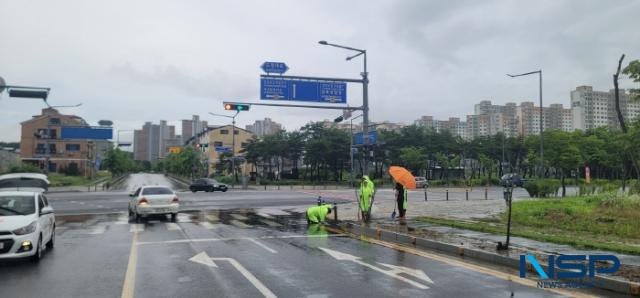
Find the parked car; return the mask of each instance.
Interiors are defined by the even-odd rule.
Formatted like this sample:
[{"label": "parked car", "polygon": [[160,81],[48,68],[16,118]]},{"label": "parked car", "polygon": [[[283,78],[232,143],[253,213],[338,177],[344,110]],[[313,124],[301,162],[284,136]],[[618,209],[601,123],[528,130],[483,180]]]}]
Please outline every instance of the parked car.
[{"label": "parked car", "polygon": [[137,189],[134,193],[130,194],[131,199],[130,199],[128,208],[129,212],[129,216],[133,216],[136,222],[140,222],[143,216],[156,215],[170,215],[171,221],[175,223],[179,207],[179,199],[173,190],[165,186],[144,186]]},{"label": "parked car", "polygon": [[202,178],[200,179],[196,179],[189,187],[189,188],[192,192],[203,191],[207,192],[220,191],[225,192],[228,190],[228,186],[225,184],[219,182],[214,179],[206,178]]},{"label": "parked car", "polygon": [[428,186],[428,182],[426,178],[424,177],[415,177],[416,184],[416,188],[424,188]]},{"label": "parked car", "polygon": [[512,173],[508,173],[508,174],[503,175],[500,182],[501,186],[505,187],[509,186],[518,187],[522,187],[525,181],[520,177],[520,175]]},{"label": "parked car", "polygon": [[45,175],[28,173],[17,173],[0,176],[0,259],[29,257],[36,262],[40,260],[45,249],[53,249],[55,242],[55,218],[54,211],[43,192],[47,189],[49,183]]}]

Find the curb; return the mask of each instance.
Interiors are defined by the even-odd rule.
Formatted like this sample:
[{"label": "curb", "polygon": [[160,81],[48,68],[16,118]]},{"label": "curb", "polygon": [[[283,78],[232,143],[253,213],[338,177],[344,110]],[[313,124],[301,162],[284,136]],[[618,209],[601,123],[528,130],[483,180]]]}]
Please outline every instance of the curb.
[{"label": "curb", "polygon": [[[353,222],[340,222],[334,226],[341,229],[346,233],[350,233],[358,237],[363,236],[425,250],[431,250],[458,257],[467,258],[499,265],[515,269],[519,269],[520,264],[518,259],[513,258],[485,251],[423,238],[420,238],[405,234],[378,228],[365,227]],[[634,296],[640,296],[640,283],[615,279],[608,277],[596,275],[593,281],[597,288]],[[528,266],[527,271],[534,272],[532,266]],[[541,264],[545,268],[547,267]]]}]

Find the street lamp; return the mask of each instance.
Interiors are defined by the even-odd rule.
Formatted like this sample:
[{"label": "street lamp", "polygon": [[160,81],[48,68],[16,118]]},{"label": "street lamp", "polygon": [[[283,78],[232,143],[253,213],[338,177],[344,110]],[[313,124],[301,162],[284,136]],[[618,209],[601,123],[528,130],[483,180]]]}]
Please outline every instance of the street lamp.
[{"label": "street lamp", "polygon": [[240,111],[241,110],[237,110],[235,114],[232,116],[220,114],[217,114],[209,112],[210,115],[215,116],[230,118],[232,119],[232,158],[231,156],[233,172],[234,173],[236,184],[239,180],[238,179],[238,175],[236,170],[235,161],[235,126],[236,122],[235,119],[238,115]]},{"label": "street lamp", "polygon": [[[346,60],[349,61],[363,54],[364,62],[364,70],[361,74],[362,78],[363,90],[363,131],[364,149],[369,145],[369,135],[368,131],[369,121],[369,115],[368,92],[368,85],[369,81],[368,78],[367,65],[366,50],[359,49],[341,45],[333,44],[323,40],[317,42],[322,45],[330,46],[353,51],[358,52],[352,56],[346,57]],[[363,175],[366,175],[368,172],[368,164],[365,159],[363,170]]]},{"label": "street lamp", "polygon": [[515,75],[507,74],[510,78],[535,74],[537,73],[539,76],[539,99],[540,103],[539,112],[539,122],[540,144],[540,176],[544,176],[544,147],[543,142],[544,144],[543,137],[543,112],[542,89],[542,69],[539,70]]}]

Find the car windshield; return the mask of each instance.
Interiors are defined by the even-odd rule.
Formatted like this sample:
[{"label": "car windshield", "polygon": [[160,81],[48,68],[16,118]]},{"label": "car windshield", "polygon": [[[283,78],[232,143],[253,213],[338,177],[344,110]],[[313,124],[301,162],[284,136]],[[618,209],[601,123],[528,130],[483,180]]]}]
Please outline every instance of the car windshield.
[{"label": "car windshield", "polygon": [[5,216],[24,215],[31,214],[35,213],[35,201],[33,195],[9,195],[7,196],[0,196],[0,216]]},{"label": "car windshield", "polygon": [[173,192],[171,189],[164,187],[146,187],[148,188],[144,188],[142,192],[142,195],[164,195],[173,194]]},{"label": "car windshield", "polygon": [[0,189],[3,188],[36,188],[47,189],[48,186],[46,181],[39,179],[33,178],[22,177],[18,178],[14,178],[4,179],[0,180]]}]

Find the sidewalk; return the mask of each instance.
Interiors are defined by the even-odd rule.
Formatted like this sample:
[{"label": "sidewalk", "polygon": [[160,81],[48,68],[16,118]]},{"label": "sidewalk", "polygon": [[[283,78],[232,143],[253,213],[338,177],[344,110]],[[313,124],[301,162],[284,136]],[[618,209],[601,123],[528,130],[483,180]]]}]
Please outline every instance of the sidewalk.
[{"label": "sidewalk", "polygon": [[[511,264],[517,267],[520,255],[525,254],[535,255],[540,262],[546,263],[548,255],[559,255],[566,254],[579,255],[612,254],[619,258],[621,265],[620,270],[613,276],[602,276],[607,289],[640,295],[640,256],[607,251],[578,249],[571,246],[538,241],[519,237],[510,237],[510,251],[496,251],[498,242],[504,243],[506,239],[506,234],[493,234],[449,227],[414,221],[413,219],[423,216],[452,219],[461,221],[474,222],[478,219],[494,216],[507,209],[503,199],[495,195],[487,200],[481,199],[474,199],[470,200],[460,199],[445,201],[439,200],[425,201],[421,193],[409,192],[409,207],[406,221],[392,220],[390,216],[394,209],[395,201],[390,193],[381,193],[377,195],[372,212],[372,221],[366,225],[360,224],[358,216],[358,207],[353,194],[352,202],[338,205],[338,217],[348,228],[350,232],[375,238],[396,240],[413,238],[413,244],[410,240],[406,244],[416,246],[416,239],[424,239],[430,242],[437,242],[454,249],[458,248],[463,250],[465,259],[476,253],[466,251],[482,251],[486,254],[495,255],[496,262],[500,264]],[[327,201],[331,201],[330,193],[324,193],[324,197]],[[520,197],[513,200],[526,200],[530,198]],[[396,234],[395,238],[388,234]]]}]

